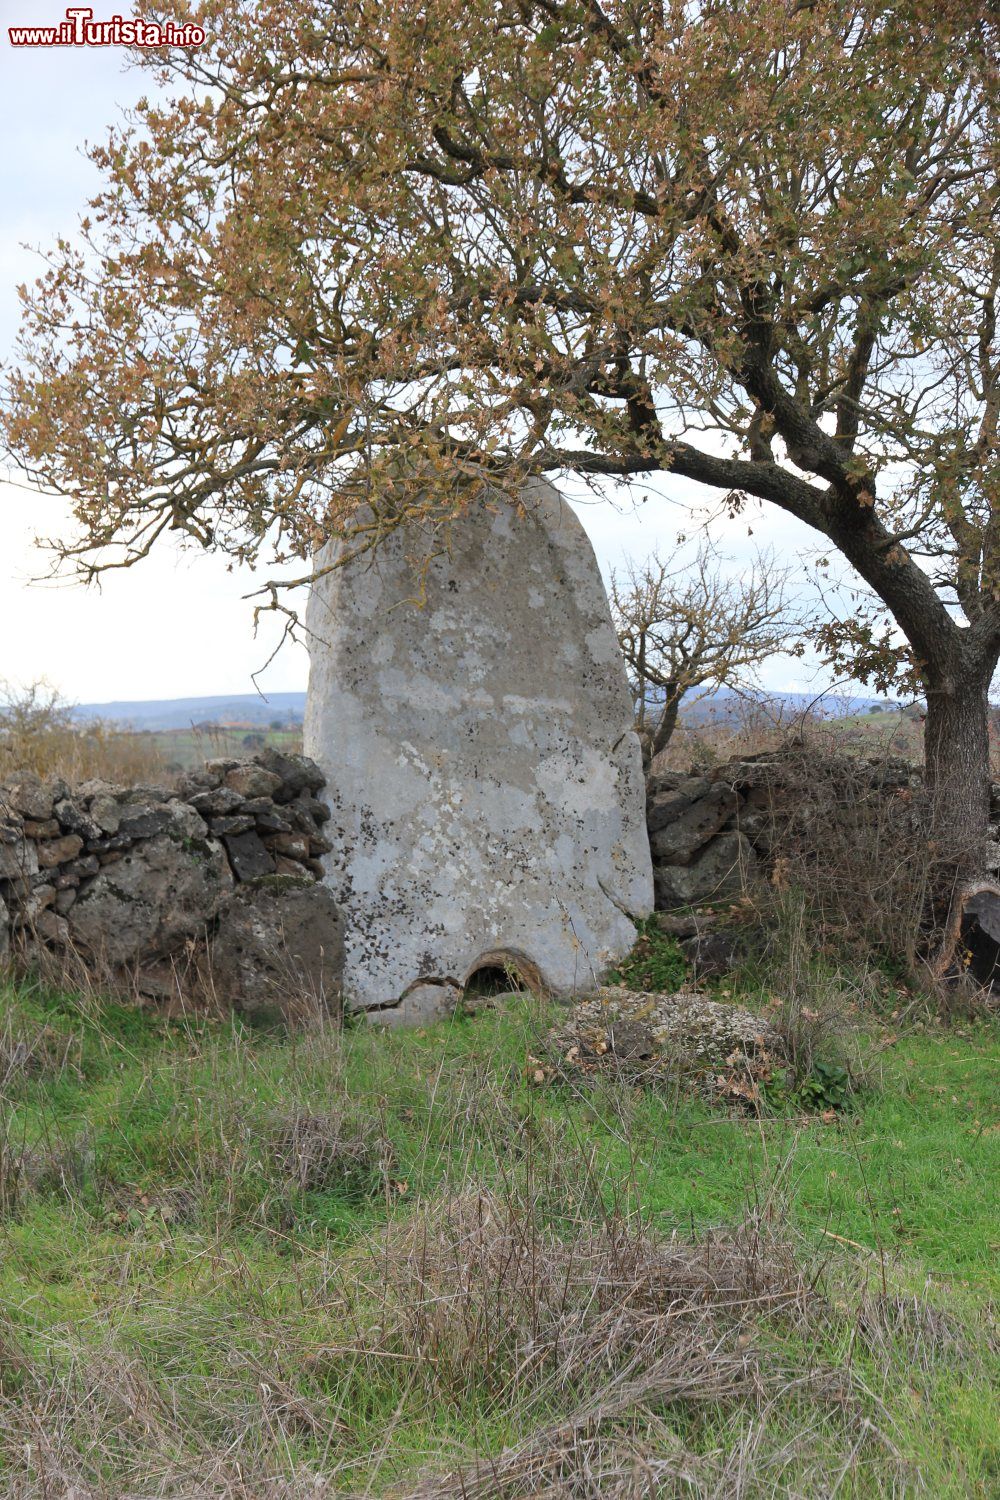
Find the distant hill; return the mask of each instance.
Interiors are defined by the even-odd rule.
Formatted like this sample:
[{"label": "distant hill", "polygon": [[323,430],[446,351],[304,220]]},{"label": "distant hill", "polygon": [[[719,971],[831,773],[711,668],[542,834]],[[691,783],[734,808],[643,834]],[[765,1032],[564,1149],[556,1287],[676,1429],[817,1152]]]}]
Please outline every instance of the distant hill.
[{"label": "distant hill", "polygon": [[78,705],[72,711],[74,719],[82,723],[98,720],[137,730],[152,732],[181,729],[204,723],[221,724],[231,723],[265,728],[275,720],[302,720],[307,695],[303,692],[273,692],[265,697],[255,694],[140,701],[119,701]]},{"label": "distant hill", "polygon": [[754,702],[782,723],[806,711],[819,718],[836,719],[867,713],[875,709],[889,711],[902,709],[905,705],[888,699],[848,695],[836,692],[822,693],[757,693],[745,695],[726,689],[722,689],[682,706],[682,712],[687,723],[724,722],[742,719]]},{"label": "distant hill", "polygon": [[[78,723],[99,720],[140,731],[155,732],[184,729],[201,724],[233,724],[252,728],[269,726],[274,720],[302,721],[307,697],[304,692],[274,692],[265,697],[254,694],[137,701],[116,701],[80,705],[71,710]],[[760,695],[760,703],[785,718],[812,705],[814,713],[833,718],[867,712],[871,707],[890,708],[896,706],[883,699],[847,696],[842,694],[777,693]],[[724,688],[685,708],[685,717],[690,721],[737,718],[745,711],[745,698]]]}]

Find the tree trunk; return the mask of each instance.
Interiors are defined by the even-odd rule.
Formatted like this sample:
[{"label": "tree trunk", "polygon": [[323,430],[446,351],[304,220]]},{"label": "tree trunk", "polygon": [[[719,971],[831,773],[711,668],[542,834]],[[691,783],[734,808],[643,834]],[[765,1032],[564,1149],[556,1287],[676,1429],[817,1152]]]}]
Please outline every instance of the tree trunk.
[{"label": "tree trunk", "polygon": [[665,690],[666,694],[663,709],[652,738],[651,751],[651,758],[661,752],[667,745],[676,727],[681,699],[683,695],[677,688],[676,684],[669,683]]},{"label": "tree trunk", "polygon": [[988,713],[988,694],[991,672],[984,677],[967,670],[955,673],[945,686],[928,685],[924,744],[926,780],[930,794],[931,834],[945,860],[962,879],[975,878],[984,872],[985,843],[989,822],[989,791],[990,775]]},{"label": "tree trunk", "polygon": [[[988,693],[996,663],[995,652],[973,655],[964,651],[951,659],[945,671],[927,671],[927,715],[924,740],[926,786],[929,792],[929,914],[940,932],[940,944],[930,967],[939,977],[960,976],[969,962],[983,966],[981,981],[995,984],[999,948],[990,930],[1000,912],[1000,887],[986,861],[990,806],[990,758]],[[956,960],[961,948],[965,953],[960,963]]]}]

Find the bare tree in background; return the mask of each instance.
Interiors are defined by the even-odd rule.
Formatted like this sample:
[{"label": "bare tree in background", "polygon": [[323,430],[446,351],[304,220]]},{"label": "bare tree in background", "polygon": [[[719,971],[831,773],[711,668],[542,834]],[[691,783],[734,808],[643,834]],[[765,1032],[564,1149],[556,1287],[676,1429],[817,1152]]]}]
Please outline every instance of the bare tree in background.
[{"label": "bare tree in background", "polygon": [[630,675],[636,706],[636,722],[646,763],[666,747],[676,727],[682,699],[698,688],[734,686],[744,683],[758,665],[775,654],[802,651],[796,635],[804,626],[788,599],[788,570],[777,567],[772,554],[760,554],[749,572],[737,577],[725,574],[720,557],[708,543],[702,544],[692,565],[666,564],[656,553],[642,565],[630,560],[621,574],[612,574],[609,593],[615,627]]}]

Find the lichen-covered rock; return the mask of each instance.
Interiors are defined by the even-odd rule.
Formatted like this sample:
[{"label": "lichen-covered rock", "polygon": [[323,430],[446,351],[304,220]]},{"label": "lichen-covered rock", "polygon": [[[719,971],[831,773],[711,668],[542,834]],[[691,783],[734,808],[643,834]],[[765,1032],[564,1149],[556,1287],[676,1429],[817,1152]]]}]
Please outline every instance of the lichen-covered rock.
[{"label": "lichen-covered rock", "polygon": [[70,935],[74,944],[114,965],[132,963],[177,949],[188,939],[202,937],[208,924],[216,917],[234,883],[223,848],[206,838],[196,846],[161,834],[125,852],[117,863],[100,871],[73,904],[68,916]]},{"label": "lichen-covered rock", "polygon": [[593,550],[576,515],[551,485],[535,483],[522,492],[520,508],[496,493],[481,492],[444,536],[428,540],[403,528],[390,535],[373,561],[364,557],[328,572],[312,591],[308,616],[311,668],[306,747],[326,773],[332,817],[323,830],[332,847],[323,863],[346,920],[345,994],[358,1009],[396,1004],[419,983],[432,998],[463,982],[487,950],[524,953],[554,992],[588,989],[633,944],[634,920],[651,909],[652,886],[639,741],[634,732],[627,680]]},{"label": "lichen-covered rock", "polygon": [[210,952],[211,985],[220,1000],[256,1017],[281,1016],[286,1018],[316,1005],[339,1016],[340,1011],[344,946],[341,914],[330,890],[323,884],[275,876],[240,886],[221,914]]},{"label": "lichen-covered rock", "polygon": [[70,798],[65,798],[56,803],[54,809],[54,820],[56,827],[53,833],[47,836],[53,837],[58,835],[59,830],[78,835],[85,841],[91,841],[100,838],[106,830],[94,817],[91,812]]},{"label": "lichen-covered rock", "polygon": [[91,801],[89,809],[90,815],[101,831],[106,834],[113,835],[117,833],[121,822],[121,808],[115,799],[105,794],[99,794]]},{"label": "lichen-covered rock", "polygon": [[27,818],[37,820],[45,820],[51,818],[57,794],[64,797],[66,789],[64,783],[44,783],[35,773],[23,771],[11,774],[5,780],[2,791],[2,800],[9,808]]},{"label": "lichen-covered rock", "polygon": [[702,901],[732,897],[742,894],[752,880],[757,868],[756,854],[743,833],[726,831],[707,843],[691,862],[685,865],[663,864],[655,868],[656,904],[659,909],[666,910],[696,904]]},{"label": "lichen-covered rock", "polygon": [[277,802],[285,802],[304,794],[314,793],[322,789],[326,782],[326,776],[312,757],[282,752],[273,749],[266,749],[255,758],[258,763],[278,777],[281,786],[272,794]]},{"label": "lichen-covered rock", "polygon": [[705,788],[704,794],[687,804],[674,807],[668,817],[663,808],[667,797],[679,798],[680,792],[664,794],[653,804],[653,819],[664,819],[651,830],[650,846],[653,860],[687,865],[700,849],[717,834],[738,809],[739,799],[735,791],[723,783],[716,783]]},{"label": "lichen-covered rock", "polygon": [[246,799],[263,797],[271,798],[282,788],[282,777],[260,765],[251,763],[234,767],[225,774],[224,785],[234,791],[242,798]]},{"label": "lichen-covered rock", "polygon": [[711,789],[708,779],[691,776],[678,785],[664,786],[661,781],[655,790],[649,790],[647,801],[647,827],[651,835],[672,823],[687,812],[698,799],[707,795]]},{"label": "lichen-covered rock", "polygon": [[39,865],[36,845],[17,834],[12,834],[10,840],[0,842],[0,879],[9,880],[18,880],[29,879],[38,873]]}]

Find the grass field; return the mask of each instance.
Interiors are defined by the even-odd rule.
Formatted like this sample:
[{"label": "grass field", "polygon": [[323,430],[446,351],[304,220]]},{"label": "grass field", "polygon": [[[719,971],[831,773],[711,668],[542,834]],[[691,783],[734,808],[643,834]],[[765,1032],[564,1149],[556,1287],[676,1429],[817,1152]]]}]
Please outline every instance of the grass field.
[{"label": "grass field", "polygon": [[251,757],[265,746],[287,752],[302,753],[302,729],[281,729],[214,726],[210,728],[191,727],[186,729],[166,730],[136,735],[166,767],[188,769],[203,765],[206,760],[225,757],[244,759]]},{"label": "grass field", "polygon": [[895,1035],[872,1018],[863,1035],[869,1085],[851,1107],[825,1123],[821,1115],[733,1116],[699,1101],[679,1084],[650,1092],[617,1082],[533,1085],[528,1065],[550,1016],[530,999],[402,1036],[358,1028],[271,1035],[200,1017],[177,1023],[114,1004],[24,986],[3,994],[3,1149],[0,1158],[0,1492],[15,1497],[418,1495],[995,1496],[1000,1494],[999,1344],[993,1313],[1000,1283],[1000,1029],[989,1023]]}]

